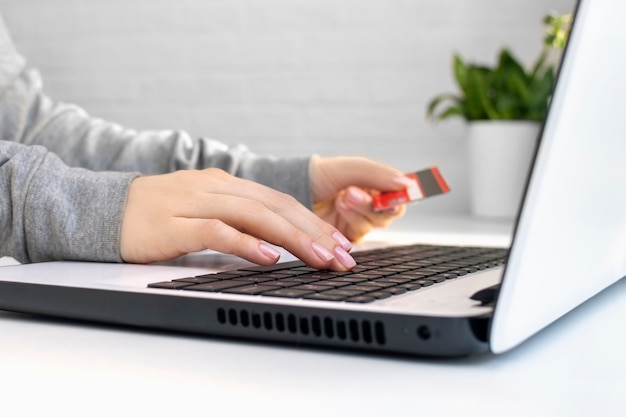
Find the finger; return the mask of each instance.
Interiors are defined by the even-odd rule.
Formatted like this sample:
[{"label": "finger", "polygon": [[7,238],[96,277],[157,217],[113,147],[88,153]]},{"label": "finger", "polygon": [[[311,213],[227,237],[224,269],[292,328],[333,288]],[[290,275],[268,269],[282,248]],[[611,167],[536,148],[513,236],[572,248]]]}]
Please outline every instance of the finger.
[{"label": "finger", "polygon": [[375,227],[385,227],[394,219],[404,214],[405,206],[398,206],[394,211],[384,215],[378,212],[374,212],[370,209],[353,208],[350,203],[346,203],[345,198],[338,197],[335,201],[335,208],[339,218],[337,224],[341,231],[352,241],[359,241]]},{"label": "finger", "polygon": [[190,241],[193,242],[184,249],[187,253],[208,249],[214,250],[226,254],[232,254],[254,263],[262,265],[270,265],[276,263],[280,257],[280,253],[269,245],[252,236],[239,231],[227,224],[215,219],[179,219],[180,230],[184,236],[191,237]]},{"label": "finger", "polygon": [[359,212],[354,210],[344,202],[342,198],[337,198],[335,201],[335,207],[339,215],[341,227],[340,228],[347,238],[356,243],[372,230],[373,226],[371,222]]},{"label": "finger", "polygon": [[356,187],[348,187],[340,198],[342,204],[348,208],[353,212],[361,216],[369,222],[374,227],[386,227],[395,219],[402,216],[406,209],[405,205],[396,206],[386,210],[378,211],[374,211],[372,207],[372,198],[370,194]]},{"label": "finger", "polygon": [[333,197],[336,192],[352,185],[367,189],[375,189],[381,191],[387,191],[400,190],[408,187],[411,183],[403,173],[394,168],[366,158],[356,157],[336,157],[334,158],[313,158],[311,164],[314,201],[323,201]]},{"label": "finger", "polygon": [[169,228],[159,235],[152,238],[152,244],[156,246],[157,250],[143,253],[139,256],[125,261],[137,263],[147,263],[169,259],[183,255],[208,249],[228,254],[233,254],[256,264],[269,265],[277,262],[280,257],[280,253],[269,245],[253,237],[240,232],[228,225],[216,219],[205,219],[173,218]]}]

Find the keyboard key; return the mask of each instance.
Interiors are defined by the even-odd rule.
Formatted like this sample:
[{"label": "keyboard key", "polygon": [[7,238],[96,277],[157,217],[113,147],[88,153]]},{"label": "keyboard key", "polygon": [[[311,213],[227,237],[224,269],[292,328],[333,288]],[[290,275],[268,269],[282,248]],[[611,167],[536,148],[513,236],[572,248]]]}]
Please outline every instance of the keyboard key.
[{"label": "keyboard key", "polygon": [[397,288],[404,288],[408,291],[412,291],[418,289],[422,287],[422,285],[418,283],[414,282],[411,283],[401,284],[396,287]]},{"label": "keyboard key", "polygon": [[334,302],[346,300],[344,299],[348,298],[344,295],[338,294],[329,294],[326,292],[323,292],[319,293],[313,293],[303,296],[304,299],[314,300],[331,301],[336,301]]},{"label": "keyboard key", "polygon": [[361,296],[350,297],[344,300],[347,302],[360,303],[367,303],[372,302],[376,300],[376,298],[368,295],[359,295]]},{"label": "keyboard key", "polygon": [[219,292],[224,290],[230,288],[247,285],[247,283],[243,281],[216,281],[207,283],[194,285],[184,288],[187,290],[201,291],[214,292]]},{"label": "keyboard key", "polygon": [[407,283],[412,281],[412,278],[405,277],[392,275],[392,276],[376,279],[372,281],[375,282],[381,282],[397,284],[402,284]]},{"label": "keyboard key", "polygon": [[251,275],[259,274],[259,272],[252,271],[238,270],[230,270],[228,271],[224,271],[224,274],[228,273],[229,274],[234,274],[234,275],[239,277]]},{"label": "keyboard key", "polygon": [[181,289],[190,286],[195,285],[192,283],[181,281],[167,281],[165,282],[160,282],[152,283],[148,284],[148,287],[152,288],[171,289]]},{"label": "keyboard key", "polygon": [[245,286],[230,288],[223,290],[224,293],[243,294],[254,295],[258,295],[268,291],[275,290],[279,289],[280,287],[271,286],[263,285],[247,285]]},{"label": "keyboard key", "polygon": [[444,272],[446,273],[442,273],[438,275],[444,277],[447,279],[451,279],[458,278],[459,275],[455,273],[449,272]]},{"label": "keyboard key", "polygon": [[347,290],[343,288],[341,289],[336,289],[324,291],[319,294],[322,294],[334,296],[342,296],[345,298],[354,296],[361,295],[367,291],[357,290]]},{"label": "keyboard key", "polygon": [[384,299],[389,297],[392,296],[392,293],[387,291],[378,291],[374,292],[371,292],[366,295],[373,297],[377,299]]},{"label": "keyboard key", "polygon": [[399,287],[395,286],[397,287],[392,287],[384,289],[385,292],[388,292],[392,294],[393,295],[397,295],[402,294],[407,292],[407,289],[405,288]]},{"label": "keyboard key", "polygon": [[370,281],[368,277],[362,274],[352,274],[354,275],[344,276],[333,278],[333,281],[339,282],[356,283],[365,282]]},{"label": "keyboard key", "polygon": [[216,278],[212,278],[208,276],[195,276],[197,277],[192,277],[177,279],[173,280],[173,281],[178,282],[185,282],[198,284],[203,283],[215,281],[217,280]]},{"label": "keyboard key", "polygon": [[397,285],[397,283],[389,282],[384,282],[377,280],[373,281],[370,281],[362,283],[360,285],[365,286],[376,287],[374,288],[382,289],[392,287]]},{"label": "keyboard key", "polygon": [[277,280],[267,283],[269,285],[274,285],[283,288],[293,287],[301,284],[300,282],[296,282],[292,281],[288,278],[287,279],[283,279]]},{"label": "keyboard key", "polygon": [[271,290],[263,294],[266,295],[290,298],[300,298],[306,295],[313,293],[315,291],[308,290],[289,288],[280,288],[282,289]]},{"label": "keyboard key", "polygon": [[351,282],[345,281],[329,280],[326,280],[318,282],[318,284],[323,285],[330,286],[335,288],[339,288],[347,286],[352,284]]},{"label": "keyboard key", "polygon": [[439,283],[445,281],[447,278],[444,276],[440,274],[438,275],[433,275],[423,279],[428,280],[435,282],[435,283]]},{"label": "keyboard key", "polygon": [[240,281],[250,283],[260,283],[270,281],[274,281],[274,279],[273,278],[265,277],[261,275],[255,275],[251,276],[246,276],[237,278],[233,278],[233,281]]},{"label": "keyboard key", "polygon": [[368,283],[361,284],[357,284],[351,285],[341,288],[343,290],[353,291],[368,292],[380,290],[381,288],[376,286],[370,285],[366,285],[370,283],[366,282]]},{"label": "keyboard key", "polygon": [[290,262],[281,263],[277,264],[269,265],[262,266],[264,265],[245,267],[239,269],[246,271],[259,272],[269,272],[288,269],[294,267],[307,267],[304,263],[300,261],[292,261]]},{"label": "keyboard key", "polygon": [[329,286],[324,284],[325,285],[317,284],[309,284],[299,285],[291,288],[295,290],[304,290],[318,292],[325,291],[330,289],[334,289],[334,287],[333,286]]},{"label": "keyboard key", "polygon": [[300,284],[312,283],[320,281],[320,280],[321,279],[312,277],[306,276],[292,276],[294,277],[285,278],[281,279],[281,281],[290,282],[294,283],[295,285]]},{"label": "keyboard key", "polygon": [[213,279],[211,280],[229,279],[240,276],[238,274],[222,273],[212,273],[210,274],[199,275],[194,278],[202,279],[200,278]]}]

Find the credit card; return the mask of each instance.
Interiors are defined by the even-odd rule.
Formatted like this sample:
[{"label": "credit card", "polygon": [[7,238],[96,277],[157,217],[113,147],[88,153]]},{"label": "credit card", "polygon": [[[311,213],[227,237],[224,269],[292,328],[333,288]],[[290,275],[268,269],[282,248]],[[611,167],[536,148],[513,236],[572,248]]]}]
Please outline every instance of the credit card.
[{"label": "credit card", "polygon": [[414,181],[413,184],[404,190],[398,191],[381,192],[380,194],[373,196],[373,207],[376,211],[388,209],[399,205],[421,200],[432,196],[446,193],[450,191],[448,184],[441,174],[437,166],[411,173],[405,175]]}]

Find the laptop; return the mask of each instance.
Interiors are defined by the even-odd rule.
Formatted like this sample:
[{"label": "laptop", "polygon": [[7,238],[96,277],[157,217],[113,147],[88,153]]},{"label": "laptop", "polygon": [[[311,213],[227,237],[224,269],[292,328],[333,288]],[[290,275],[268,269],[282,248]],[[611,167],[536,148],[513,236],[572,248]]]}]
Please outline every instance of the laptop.
[{"label": "laptop", "polygon": [[510,350],[626,275],[626,90],[622,75],[626,64],[626,31],[620,19],[626,15],[626,3],[609,0],[581,0],[577,5],[573,28],[562,62],[546,122],[543,127],[509,249],[419,244],[374,249],[356,253],[357,267],[351,274],[316,271],[295,260],[270,267],[245,264],[234,271],[229,267],[232,257],[217,254],[185,256],[169,263],[147,265],[53,262],[0,267],[0,309],[83,320],[222,337],[393,354],[444,357],[472,355],[492,351],[495,355]]}]

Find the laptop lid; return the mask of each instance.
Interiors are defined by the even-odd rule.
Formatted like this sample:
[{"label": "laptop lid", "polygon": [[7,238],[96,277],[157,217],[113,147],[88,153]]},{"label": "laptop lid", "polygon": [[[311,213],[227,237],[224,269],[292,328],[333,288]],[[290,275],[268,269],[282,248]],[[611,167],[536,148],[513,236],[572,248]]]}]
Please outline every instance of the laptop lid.
[{"label": "laptop lid", "polygon": [[621,21],[626,14],[626,2],[610,0],[580,0],[577,8],[571,34],[565,51],[548,115],[542,134],[514,237],[490,331],[490,348],[495,353],[501,353],[517,345],[547,325],[626,275],[626,83],[623,78],[626,65],[626,28]]}]

